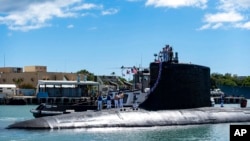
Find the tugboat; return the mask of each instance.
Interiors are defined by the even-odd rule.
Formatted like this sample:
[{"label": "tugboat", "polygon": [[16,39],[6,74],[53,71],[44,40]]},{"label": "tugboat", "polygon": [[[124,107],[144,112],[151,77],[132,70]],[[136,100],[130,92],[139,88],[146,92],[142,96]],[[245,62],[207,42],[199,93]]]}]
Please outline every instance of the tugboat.
[{"label": "tugboat", "polygon": [[218,88],[216,89],[212,89],[210,90],[211,98],[212,100],[213,98],[214,104],[240,104],[242,108],[246,107],[247,105],[247,99],[245,97],[241,96],[229,96],[231,95],[227,96],[223,91],[220,91],[222,90]]},{"label": "tugboat", "polygon": [[[114,107],[114,98],[116,94],[121,91],[123,94],[123,107],[132,107],[139,104],[143,102],[148,94],[149,75],[149,71],[146,69],[143,70],[139,70],[134,76],[134,86],[128,89],[119,90],[119,86],[114,90],[109,90],[104,92],[99,89],[100,85],[98,82],[90,81],[59,81],[43,80],[39,80],[38,85],[38,89],[37,96],[39,101],[42,101],[40,105],[35,109],[31,109],[30,111],[35,118],[46,116],[52,116],[56,115],[67,114],[75,112],[80,112],[93,110],[97,110],[97,96],[88,96],[84,94],[87,88],[95,87],[97,90],[97,92],[102,94],[103,104],[103,108],[101,109],[106,109],[107,105],[107,96],[109,95],[111,98],[112,107]],[[71,101],[75,102],[71,102],[63,103],[64,100]],[[124,70],[124,67],[120,68]],[[141,87],[137,87],[138,84]],[[76,96],[73,99],[72,96]]]},{"label": "tugboat", "polygon": [[[81,101],[77,103],[71,105],[67,105],[51,104],[42,103],[35,109],[31,109],[30,111],[33,115],[35,118],[47,116],[52,116],[64,114],[67,114],[75,112],[91,111],[95,111],[99,108],[97,108],[96,98],[91,98],[91,102],[87,101]],[[136,98],[136,104],[138,105],[144,101],[147,95],[147,93],[143,93],[139,90],[133,90],[135,91],[130,90],[127,90],[123,91],[123,106],[126,107],[133,107],[135,103],[135,96]],[[112,108],[114,108],[114,98],[117,93],[118,95],[118,91],[111,91],[107,94],[112,97],[111,98]],[[103,102],[104,104],[103,109],[106,109],[107,107],[106,96],[103,96]]]}]

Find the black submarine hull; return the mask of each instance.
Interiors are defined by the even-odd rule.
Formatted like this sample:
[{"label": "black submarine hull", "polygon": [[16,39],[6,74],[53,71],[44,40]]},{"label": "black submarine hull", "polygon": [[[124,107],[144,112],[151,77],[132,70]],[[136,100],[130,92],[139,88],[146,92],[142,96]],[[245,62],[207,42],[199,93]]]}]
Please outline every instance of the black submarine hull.
[{"label": "black submarine hull", "polygon": [[129,109],[125,111],[110,110],[106,110],[94,112],[78,112],[69,114],[47,117],[38,118],[20,122],[11,125],[6,128],[11,129],[58,129],[81,128],[93,128],[116,127],[148,127],[159,126],[182,125],[209,124],[219,123],[248,122],[250,121],[250,108],[231,108],[209,107],[203,107],[201,108],[183,109],[175,110],[171,110],[149,111],[140,109],[136,111]]}]

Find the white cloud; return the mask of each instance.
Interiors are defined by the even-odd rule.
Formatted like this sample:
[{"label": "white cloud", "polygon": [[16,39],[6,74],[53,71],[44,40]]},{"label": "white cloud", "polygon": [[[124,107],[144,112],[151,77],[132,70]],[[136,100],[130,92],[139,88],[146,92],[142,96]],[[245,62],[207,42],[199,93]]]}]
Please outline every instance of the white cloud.
[{"label": "white cloud", "polygon": [[200,30],[213,29],[217,29],[223,26],[223,24],[221,23],[212,24],[208,23],[209,24],[206,24],[196,30]]},{"label": "white cloud", "polygon": [[250,7],[250,0],[220,0],[219,3],[218,9],[225,11],[239,11],[247,9]]},{"label": "white cloud", "polygon": [[218,28],[223,26],[223,24],[221,23],[217,23],[210,28],[214,29],[218,29]]},{"label": "white cloud", "polygon": [[21,10],[17,9],[19,10],[14,9],[9,12],[9,14],[4,17],[0,17],[0,23],[5,24],[7,25],[9,29],[14,30],[29,31],[27,30],[37,29],[48,26],[51,26],[45,22],[55,17],[59,17],[63,18],[68,17],[73,17],[76,15],[75,14],[71,12],[66,10],[67,7],[77,2],[79,2],[79,0],[70,0],[66,1],[56,0],[53,1],[46,1],[43,3],[32,3],[32,2],[28,5],[27,5],[25,9]]},{"label": "white cloud", "polygon": [[117,9],[112,8],[102,11],[102,15],[112,15],[118,13],[119,10]]},{"label": "white cloud", "polygon": [[239,23],[235,25],[236,27],[250,30],[250,21],[243,23]]},{"label": "white cloud", "polygon": [[82,13],[81,16],[86,17],[84,16],[89,16],[96,17],[96,14],[91,13],[89,12],[85,12],[87,13]]},{"label": "white cloud", "polygon": [[[203,20],[204,24],[197,30],[213,29],[216,29],[226,27],[232,27],[237,28],[250,29],[249,27],[250,25],[249,21],[247,21],[250,15],[250,0],[219,0],[217,1],[210,1],[210,3],[212,3],[216,5],[215,10],[215,12],[205,14]],[[196,7],[204,9],[207,8],[208,4],[208,0],[147,0],[145,4],[146,6],[163,7],[175,8],[184,7]]]},{"label": "white cloud", "polygon": [[76,11],[83,10],[97,9],[102,9],[103,7],[103,5],[98,5],[90,3],[85,3],[79,6],[77,6],[71,9]]},{"label": "white cloud", "polygon": [[176,8],[181,7],[193,7],[206,8],[207,0],[147,0],[146,5],[147,6],[164,7]]},{"label": "white cloud", "polygon": [[2,1],[0,0],[0,25],[3,24],[7,26],[11,30],[27,31],[44,27],[53,26],[48,22],[55,18],[63,18],[82,17],[88,15],[97,15],[92,12],[88,10],[94,10],[102,11],[101,15],[109,15],[117,13],[119,10],[111,8],[102,12],[104,5],[93,4],[91,3],[86,3],[82,0],[45,0],[41,1],[27,0],[18,1],[14,0]]},{"label": "white cloud", "polygon": [[196,30],[203,30],[211,28],[211,24],[209,23],[207,24],[206,24]]},{"label": "white cloud", "polygon": [[240,14],[235,12],[225,12],[221,13],[211,14],[206,14],[205,16],[205,20],[203,21],[210,23],[214,23],[229,22],[236,22],[241,21],[245,18]]},{"label": "white cloud", "polygon": [[247,14],[250,15],[246,12],[249,12],[250,4],[250,0],[219,0],[218,4],[216,8],[217,12],[213,13],[205,14],[204,16],[204,20],[205,24],[199,28],[199,30],[210,29],[215,29],[220,28],[225,26],[230,27],[239,28],[250,29],[247,22],[245,21],[248,19]]}]

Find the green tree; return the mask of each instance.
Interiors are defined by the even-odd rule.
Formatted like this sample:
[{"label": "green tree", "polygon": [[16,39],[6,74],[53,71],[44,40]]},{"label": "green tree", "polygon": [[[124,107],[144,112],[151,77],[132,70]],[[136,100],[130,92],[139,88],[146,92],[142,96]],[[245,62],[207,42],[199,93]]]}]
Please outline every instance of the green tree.
[{"label": "green tree", "polygon": [[235,86],[248,86],[249,88],[250,84],[250,76],[246,77],[239,77],[236,75],[235,74],[233,75],[229,73],[226,73],[225,75],[217,73],[212,73],[211,76],[211,88],[218,88],[216,87],[220,85]]},{"label": "green tree", "polygon": [[128,81],[124,78],[119,76],[118,78],[123,82],[127,82]]},{"label": "green tree", "polygon": [[250,87],[250,76],[246,77],[242,82],[242,86],[245,86]]},{"label": "green tree", "polygon": [[224,79],[223,81],[223,85],[232,86],[237,86],[237,85],[233,80],[229,79]]},{"label": "green tree", "polygon": [[87,80],[92,81],[94,81],[94,77],[95,78],[93,73],[91,73],[88,71],[84,69],[79,71],[78,71],[75,73],[80,74],[87,75]]},{"label": "green tree", "polygon": [[115,72],[112,72],[111,75],[115,76]]}]

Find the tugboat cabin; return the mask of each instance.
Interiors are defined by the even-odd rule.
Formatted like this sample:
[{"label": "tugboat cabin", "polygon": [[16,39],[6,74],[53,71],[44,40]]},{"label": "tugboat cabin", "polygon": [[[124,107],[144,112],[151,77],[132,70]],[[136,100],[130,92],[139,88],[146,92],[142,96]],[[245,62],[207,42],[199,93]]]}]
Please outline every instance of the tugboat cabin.
[{"label": "tugboat cabin", "polygon": [[40,80],[38,81],[37,90],[37,95],[38,99],[40,97],[86,97],[95,96],[99,91],[99,84],[98,82],[90,81],[60,81],[44,80]]}]

